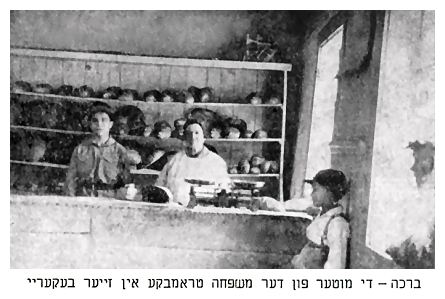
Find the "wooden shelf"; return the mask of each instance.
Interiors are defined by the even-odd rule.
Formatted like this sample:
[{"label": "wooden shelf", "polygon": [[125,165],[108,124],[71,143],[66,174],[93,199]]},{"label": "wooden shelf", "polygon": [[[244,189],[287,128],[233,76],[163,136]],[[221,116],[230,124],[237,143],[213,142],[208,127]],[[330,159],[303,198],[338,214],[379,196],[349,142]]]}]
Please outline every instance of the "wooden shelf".
[{"label": "wooden shelf", "polygon": [[280,175],[278,174],[229,174],[230,177],[250,178],[257,178],[255,177],[262,178],[269,178],[267,177],[274,178],[279,178]]},{"label": "wooden shelf", "polygon": [[[151,119],[164,118],[171,123],[177,115],[182,115],[190,109],[200,107],[209,109],[225,115],[235,115],[248,120],[250,127],[260,127],[267,124],[281,127],[280,138],[254,139],[206,139],[206,143],[220,148],[223,153],[228,154],[229,160],[238,160],[244,151],[252,152],[266,143],[276,143],[280,146],[279,157],[280,165],[278,174],[234,174],[229,176],[236,178],[257,178],[261,180],[278,180],[278,196],[283,202],[284,168],[284,145],[286,125],[287,90],[288,73],[292,68],[292,64],[177,58],[151,57],[109,53],[110,54],[59,50],[31,49],[11,47],[10,53],[11,63],[11,78],[34,83],[47,82],[55,87],[62,82],[78,87],[88,81],[95,89],[110,86],[118,86],[141,90],[146,86],[162,89],[168,86],[181,89],[191,85],[200,87],[211,86],[217,90],[216,95],[221,97],[218,103],[200,103],[188,104],[176,102],[171,103],[115,100],[95,98],[85,98],[28,92],[10,93],[11,99],[23,102],[39,100],[54,103],[84,103],[103,102],[115,108],[125,105],[133,105],[140,109]],[[282,98],[282,103],[274,105],[263,104],[252,105],[241,99],[252,91],[260,92],[264,91],[271,76],[282,79],[282,93],[277,90]],[[182,147],[182,140],[171,138],[162,140],[136,136],[113,136],[119,141],[134,140],[140,144],[162,148],[165,144]],[[88,132],[67,131],[62,129],[49,129],[33,127],[11,126],[11,130],[29,130],[86,136]],[[10,162],[47,167],[66,168],[66,165],[15,161]],[[156,171],[144,169],[134,171],[134,175],[157,175]],[[276,113],[281,114],[281,125],[279,125]],[[268,120],[269,113],[274,113],[274,119]],[[108,78],[102,78],[104,73],[108,74]],[[224,103],[230,101],[234,103]]]},{"label": "wooden shelf", "polygon": [[68,167],[68,165],[56,164],[52,163],[40,162],[38,162],[22,161],[16,160],[10,160],[10,163],[15,164],[27,165],[32,166],[46,167],[55,168],[67,169]]},{"label": "wooden shelf", "polygon": [[[14,164],[29,165],[27,166],[45,167],[54,168],[67,169],[69,165],[58,164],[43,162],[32,162],[28,161],[10,160],[10,163]],[[273,177],[278,178],[280,174],[229,174],[230,177],[254,178],[262,178]],[[159,175],[160,171],[158,171],[150,169],[138,169],[136,170],[132,170],[131,172],[132,174],[141,175],[152,175],[156,176]]]},{"label": "wooden shelf", "polygon": [[209,138],[204,140],[209,143],[216,142],[232,142],[236,143],[245,142],[259,143],[274,142],[281,142],[282,140],[278,138],[273,138],[255,139],[249,138],[229,139],[221,138],[215,139]]},{"label": "wooden shelf", "polygon": [[[161,144],[164,146],[170,145],[169,144],[178,146],[182,141],[178,139],[174,138],[170,138],[161,140],[153,137],[149,137],[126,135],[117,135],[112,138],[119,139],[141,141],[151,143]],[[90,135],[90,132],[74,131],[68,130],[54,129],[38,127],[26,126],[14,125],[10,125],[10,129],[17,130],[40,131],[45,132],[66,134],[79,135]],[[262,143],[271,142],[282,142],[282,140],[278,138],[253,139],[249,138],[229,139],[220,138],[216,139],[209,138],[204,140],[209,143],[217,142],[232,142],[236,143],[243,142]]]},{"label": "wooden shelf", "polygon": [[34,100],[40,99],[58,101],[62,100],[66,100],[76,102],[100,102],[109,104],[114,105],[118,104],[123,105],[133,105],[138,106],[142,105],[153,106],[157,105],[164,106],[173,105],[177,106],[190,107],[233,107],[268,108],[274,107],[278,108],[282,108],[282,104],[256,104],[258,105],[243,103],[217,103],[213,102],[188,104],[179,102],[155,102],[133,101],[128,101],[116,99],[88,98],[77,97],[71,96],[66,96],[50,94],[46,94],[31,92],[10,92],[14,95],[26,96]]},{"label": "wooden shelf", "polygon": [[65,130],[57,129],[53,129],[37,127],[28,126],[10,125],[10,129],[17,130],[39,131],[46,132],[57,133],[75,135],[89,135],[92,134],[88,132],[76,131]]},{"label": "wooden shelf", "polygon": [[[28,161],[10,160],[10,163],[15,164],[27,165],[29,166],[46,167],[53,168],[68,169],[69,165],[58,164],[43,162],[32,162]],[[131,173],[134,174],[157,175],[159,175],[160,171],[153,170],[149,169],[140,169],[138,170],[132,170]]]},{"label": "wooden shelf", "polygon": [[[230,177],[235,178],[239,177],[244,178],[269,178],[267,177],[274,178],[278,178],[279,176],[279,174],[229,174]],[[148,169],[139,169],[137,170],[131,171],[132,174],[149,175],[157,175],[161,172],[159,171]]]},{"label": "wooden shelf", "polygon": [[277,71],[291,71],[293,65],[285,63],[254,62],[244,61],[213,60],[180,58],[156,57],[125,55],[114,54],[92,53],[69,51],[41,50],[37,49],[15,48],[10,48],[10,55],[34,57],[47,57],[61,59],[74,60],[123,63],[136,64],[162,65],[171,66],[187,66],[205,68],[241,69],[252,70]]},{"label": "wooden shelf", "polygon": [[131,172],[132,174],[145,175],[151,175],[158,176],[160,172],[160,171],[149,169],[138,169],[136,170],[132,170]]}]

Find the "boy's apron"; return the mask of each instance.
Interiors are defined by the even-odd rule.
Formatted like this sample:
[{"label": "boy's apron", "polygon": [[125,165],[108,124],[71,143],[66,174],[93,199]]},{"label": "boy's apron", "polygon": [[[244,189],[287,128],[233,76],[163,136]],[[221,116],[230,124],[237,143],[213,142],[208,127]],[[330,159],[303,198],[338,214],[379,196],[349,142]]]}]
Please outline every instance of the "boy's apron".
[{"label": "boy's apron", "polygon": [[321,241],[321,245],[315,243],[310,241],[305,245],[298,255],[295,256],[292,261],[292,268],[303,269],[323,269],[328,257],[329,252],[329,248],[326,244],[329,225],[332,220],[337,217],[345,217],[341,214],[337,214],[331,216],[328,220],[322,234]]}]

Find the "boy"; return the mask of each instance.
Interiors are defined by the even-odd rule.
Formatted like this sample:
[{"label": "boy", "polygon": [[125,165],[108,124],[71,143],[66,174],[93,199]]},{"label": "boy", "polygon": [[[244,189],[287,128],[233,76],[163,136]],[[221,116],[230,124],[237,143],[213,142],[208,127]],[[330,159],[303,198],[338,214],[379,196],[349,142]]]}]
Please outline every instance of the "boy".
[{"label": "boy", "polygon": [[69,196],[95,196],[116,197],[115,191],[124,185],[129,173],[127,165],[131,162],[127,154],[127,150],[110,136],[110,130],[113,125],[113,114],[110,107],[101,103],[94,106],[89,113],[90,127],[92,132],[91,136],[85,140],[74,149],[67,174],[65,186],[66,191]]}]

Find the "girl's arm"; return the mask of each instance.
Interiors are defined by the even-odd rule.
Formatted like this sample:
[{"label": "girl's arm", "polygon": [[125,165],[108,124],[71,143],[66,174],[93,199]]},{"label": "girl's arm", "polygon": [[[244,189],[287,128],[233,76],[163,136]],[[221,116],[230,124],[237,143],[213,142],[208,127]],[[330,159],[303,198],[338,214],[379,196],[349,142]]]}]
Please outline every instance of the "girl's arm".
[{"label": "girl's arm", "polygon": [[346,261],[347,249],[349,234],[349,225],[347,221],[340,217],[333,219],[329,225],[327,236],[327,246],[329,246],[329,254],[326,262],[324,266],[325,269],[344,269],[346,266]]}]

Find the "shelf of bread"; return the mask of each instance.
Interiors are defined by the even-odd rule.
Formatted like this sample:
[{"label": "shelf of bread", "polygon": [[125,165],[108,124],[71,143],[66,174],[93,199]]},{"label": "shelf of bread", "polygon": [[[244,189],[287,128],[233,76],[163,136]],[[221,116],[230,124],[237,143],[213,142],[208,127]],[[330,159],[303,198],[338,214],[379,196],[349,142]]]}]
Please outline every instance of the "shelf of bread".
[{"label": "shelf of bread", "polygon": [[137,106],[142,105],[152,106],[159,105],[167,107],[172,105],[176,106],[189,107],[232,107],[271,108],[273,107],[278,108],[282,108],[282,104],[260,104],[240,103],[218,102],[214,102],[196,103],[191,104],[179,102],[148,102],[133,100],[109,99],[98,98],[92,97],[79,97],[59,95],[43,93],[15,91],[10,93],[13,95],[23,96],[30,100],[38,100],[61,101],[65,100],[67,101],[92,103],[93,102],[100,102],[109,104],[113,105],[120,104],[124,105],[132,104]]},{"label": "shelf of bread", "polygon": [[[110,133],[116,140],[129,150],[138,152],[141,157],[140,169],[131,171],[145,182],[143,175],[156,176],[168,157],[183,146],[184,133],[183,127],[187,119],[197,119],[202,126],[207,147],[221,156],[227,163],[229,175],[233,178],[267,181],[276,196],[283,200],[283,180],[284,144],[287,97],[287,73],[293,65],[284,64],[155,57],[64,51],[22,49],[12,48],[11,53],[11,71],[10,110],[11,164],[55,168],[47,175],[59,177],[67,167],[73,150],[89,133],[90,126],[88,112],[95,104],[102,103],[109,105],[114,114],[114,124]],[[26,171],[42,171],[30,167]]]},{"label": "shelf of bread", "polygon": [[[10,164],[17,164],[31,166],[40,167],[53,168],[68,169],[68,165],[57,164],[44,162],[18,161],[20,160],[10,160]],[[239,178],[237,177],[244,178],[279,178],[279,174],[229,174],[230,177],[235,178]],[[159,176],[160,171],[149,169],[135,169],[130,172],[136,175],[146,175]]]},{"label": "shelf of bread", "polygon": [[[176,138],[172,138],[160,139],[154,137],[144,136],[122,135],[115,135],[114,137],[119,139],[130,140],[145,142],[161,144],[161,143],[165,146],[173,143],[176,145],[182,141]],[[56,133],[74,135],[90,135],[90,132],[77,131],[38,127],[17,125],[10,125],[10,129],[15,130],[37,131],[42,132]],[[206,138],[205,141],[210,143],[217,142],[253,142],[257,143],[276,142],[280,143],[282,140],[278,138],[266,138],[262,139],[244,138],[233,139],[227,138]]]}]

